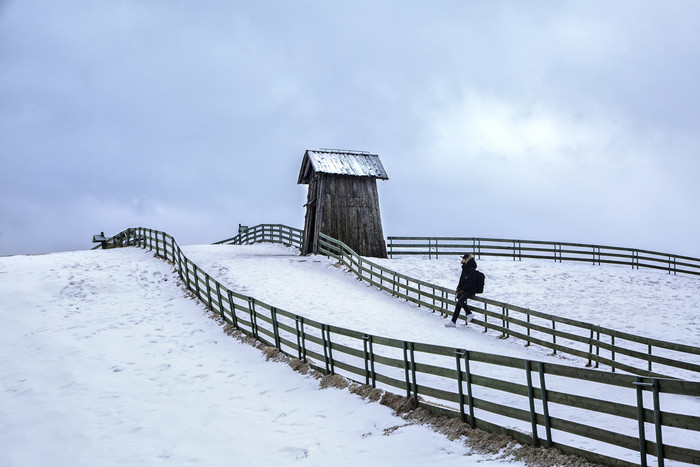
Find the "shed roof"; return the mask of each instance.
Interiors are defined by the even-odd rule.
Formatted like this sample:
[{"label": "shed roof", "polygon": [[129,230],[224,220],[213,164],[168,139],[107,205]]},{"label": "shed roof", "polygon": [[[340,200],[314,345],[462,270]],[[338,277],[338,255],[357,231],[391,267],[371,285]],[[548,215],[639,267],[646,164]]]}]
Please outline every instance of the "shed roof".
[{"label": "shed roof", "polygon": [[340,175],[377,178],[384,180],[388,179],[386,172],[380,160],[378,155],[363,152],[334,150],[323,150],[307,150],[305,153],[299,175],[298,184],[308,184],[312,171],[322,173]]}]

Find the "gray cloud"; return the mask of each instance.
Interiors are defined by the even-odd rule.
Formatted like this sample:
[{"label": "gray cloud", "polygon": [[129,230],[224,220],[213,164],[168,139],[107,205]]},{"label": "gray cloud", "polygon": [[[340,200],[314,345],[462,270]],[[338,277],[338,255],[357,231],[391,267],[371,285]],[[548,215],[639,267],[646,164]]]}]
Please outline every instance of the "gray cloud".
[{"label": "gray cloud", "polygon": [[0,198],[0,255],[84,248],[95,231],[115,232],[138,224],[169,231],[183,243],[208,242],[229,236],[239,223],[276,222],[302,226],[305,188],[295,182],[304,149],[323,147],[358,149],[379,153],[391,179],[378,185],[387,234],[474,235],[582,241],[700,255],[695,243],[698,158],[700,36],[694,23],[700,6],[693,1],[649,2],[442,2],[436,5],[419,2],[211,2],[201,5],[166,2],[43,2],[6,0],[0,9]]}]

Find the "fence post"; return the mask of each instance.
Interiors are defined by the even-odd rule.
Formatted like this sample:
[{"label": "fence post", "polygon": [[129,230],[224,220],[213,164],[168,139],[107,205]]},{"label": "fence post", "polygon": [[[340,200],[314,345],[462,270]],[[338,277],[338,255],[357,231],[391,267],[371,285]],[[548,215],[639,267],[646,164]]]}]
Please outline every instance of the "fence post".
[{"label": "fence post", "polygon": [[469,406],[469,423],[471,428],[476,428],[476,421],[474,417],[474,401],[472,389],[472,381],[470,367],[470,356],[469,351],[465,349],[463,351],[465,366],[465,372],[467,388],[467,402]]},{"label": "fence post", "polygon": [[307,363],[305,342],[304,325],[304,318],[298,315],[295,315],[296,330],[297,336],[297,341],[299,358],[303,363]]},{"label": "fence post", "polygon": [[180,249],[178,247],[176,256],[175,261],[177,265],[178,271],[180,278],[184,280],[183,270],[182,263],[182,254]]},{"label": "fence post", "polygon": [[334,374],[334,366],[332,354],[332,346],[330,338],[330,326],[326,324],[322,324],[321,327],[322,339],[324,352],[324,356],[326,368],[326,372],[330,374]]},{"label": "fence post", "polygon": [[192,290],[190,277],[189,270],[189,262],[190,262],[186,257],[185,260],[185,280],[188,290]]},{"label": "fence post", "polygon": [[506,315],[507,317],[507,308],[503,304],[502,309],[502,326],[504,329],[502,332],[502,338],[508,338],[507,334],[505,330],[507,326]]},{"label": "fence post", "polygon": [[641,377],[636,377],[633,385],[635,386],[637,398],[637,411],[638,425],[639,441],[640,465],[643,467],[647,467],[647,459],[645,431],[644,411],[643,392],[643,386],[648,386],[649,384],[643,382]]},{"label": "fence post", "polygon": [[464,397],[462,384],[463,376],[461,368],[461,358],[463,357],[463,353],[461,349],[455,349],[456,362],[456,366],[458,387],[458,392],[460,411],[460,417],[462,422],[466,422],[466,416],[464,408]]},{"label": "fence post", "polygon": [[249,297],[248,300],[249,308],[251,323],[251,331],[253,335],[257,340],[259,336],[257,325],[257,320],[255,308],[255,300],[253,297]]},{"label": "fence post", "polygon": [[365,384],[369,386],[369,363],[368,344],[368,340],[369,336],[367,334],[363,334],[362,338],[363,340],[363,355],[365,375]]},{"label": "fence post", "polygon": [[483,333],[487,333],[488,331],[488,315],[486,312],[487,308],[487,304],[485,302],[484,307],[484,312],[485,310],[484,317],[484,329]]},{"label": "fence post", "polygon": [[403,341],[402,346],[403,348],[404,366],[405,375],[406,391],[407,394],[406,397],[410,397],[411,393],[411,388],[409,374],[408,350],[408,343],[405,341]]},{"label": "fence post", "polygon": [[229,306],[231,314],[232,323],[235,328],[238,329],[238,325],[237,318],[235,310],[235,306],[233,298],[233,294],[229,289],[228,294],[229,302]]},{"label": "fence post", "polygon": [[526,316],[528,325],[527,328],[527,333],[528,339],[526,342],[526,343],[525,347],[529,347],[531,344],[530,340],[529,339],[531,336],[531,328],[530,324],[531,320],[531,316],[529,312],[528,312]]},{"label": "fence post", "polygon": [[548,398],[545,381],[545,376],[544,365],[543,361],[538,363],[538,368],[540,379],[541,398],[543,407],[543,411],[545,424],[545,428],[547,439],[547,448],[551,448],[553,444],[551,430],[551,422],[549,414],[548,405]]},{"label": "fence post", "polygon": [[664,467],[664,452],[662,436],[661,413],[660,408],[659,385],[659,380],[655,377],[652,381],[654,412],[654,417],[657,453],[657,463],[658,467]]},{"label": "fence post", "polygon": [[224,309],[223,304],[223,300],[221,290],[221,286],[219,282],[215,280],[217,298],[217,302],[219,309],[219,313],[222,319],[225,319]]},{"label": "fence post", "polygon": [[198,272],[198,268],[196,264],[192,262],[193,266],[193,270],[194,276],[195,287],[197,298],[197,299],[201,300],[200,291],[199,281]]},{"label": "fence post", "polygon": [[[611,335],[611,359],[613,362],[614,364],[615,360],[615,336],[613,335]],[[614,374],[616,370],[615,364],[611,365],[612,371]]]},{"label": "fence post", "polygon": [[210,281],[211,283],[211,278],[208,273],[205,273],[205,283],[207,291],[207,303],[210,310],[213,310],[212,305],[212,291]]},{"label": "fence post", "polygon": [[672,270],[675,276],[677,273],[677,259],[676,255],[669,255],[669,274],[670,274]]},{"label": "fence post", "polygon": [[[508,332],[510,329],[510,324],[509,313],[510,309],[506,307],[505,310],[505,327]],[[510,337],[509,331],[508,333],[507,331],[505,337],[508,338]]]},{"label": "fence post", "polygon": [[598,266],[601,264],[601,259],[600,246],[593,246],[593,265],[596,265],[596,261]]},{"label": "fence post", "polygon": [[534,390],[532,382],[531,369],[531,363],[528,359],[525,362],[526,379],[527,381],[530,415],[532,431],[533,446],[537,447],[539,445],[539,441],[537,427],[537,414],[535,409],[534,396]]},{"label": "fence post", "polygon": [[418,387],[416,377],[416,369],[414,347],[414,343],[409,341],[409,347],[411,363],[412,377],[412,385],[414,400],[415,407],[418,407]]},{"label": "fence post", "polygon": [[365,365],[366,383],[369,384],[368,375],[368,358],[369,360],[369,375],[371,375],[371,384],[373,388],[376,388],[376,378],[374,362],[373,341],[372,335],[365,334],[363,337],[364,343],[365,361]]},{"label": "fence post", "polygon": [[277,317],[277,310],[275,307],[271,307],[270,310],[271,317],[273,328],[273,334],[275,342],[275,347],[281,351],[281,343],[280,339],[279,332]]}]

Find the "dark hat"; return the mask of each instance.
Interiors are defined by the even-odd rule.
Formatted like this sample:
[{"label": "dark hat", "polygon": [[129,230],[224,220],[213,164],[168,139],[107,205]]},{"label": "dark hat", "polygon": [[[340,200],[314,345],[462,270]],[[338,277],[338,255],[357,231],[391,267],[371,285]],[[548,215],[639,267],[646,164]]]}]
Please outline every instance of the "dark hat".
[{"label": "dark hat", "polygon": [[470,255],[471,257],[471,253],[465,253],[462,257],[462,259],[468,259],[469,257]]}]

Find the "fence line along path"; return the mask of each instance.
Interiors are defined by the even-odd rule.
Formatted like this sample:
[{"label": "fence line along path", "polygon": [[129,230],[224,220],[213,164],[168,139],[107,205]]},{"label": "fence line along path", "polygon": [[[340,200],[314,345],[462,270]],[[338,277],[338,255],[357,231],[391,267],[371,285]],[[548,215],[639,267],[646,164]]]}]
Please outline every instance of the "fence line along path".
[{"label": "fence line along path", "polygon": [[[615,330],[594,324],[541,312],[476,295],[473,300],[479,302],[480,306],[469,305],[476,317],[473,324],[498,333],[503,337],[521,339],[528,345],[537,345],[550,349],[555,353],[564,353],[584,360],[591,367],[622,371],[644,376],[665,377],[670,373],[692,380],[700,380],[700,347],[665,341]],[[398,297],[446,316],[451,315],[455,298],[453,290],[435,285],[394,271],[361,257],[341,242],[321,234],[318,243],[318,253],[336,258],[361,279]],[[244,230],[237,236],[217,243],[247,244],[261,241],[276,242],[298,247],[303,233],[299,230],[277,224],[257,226]]]}]

